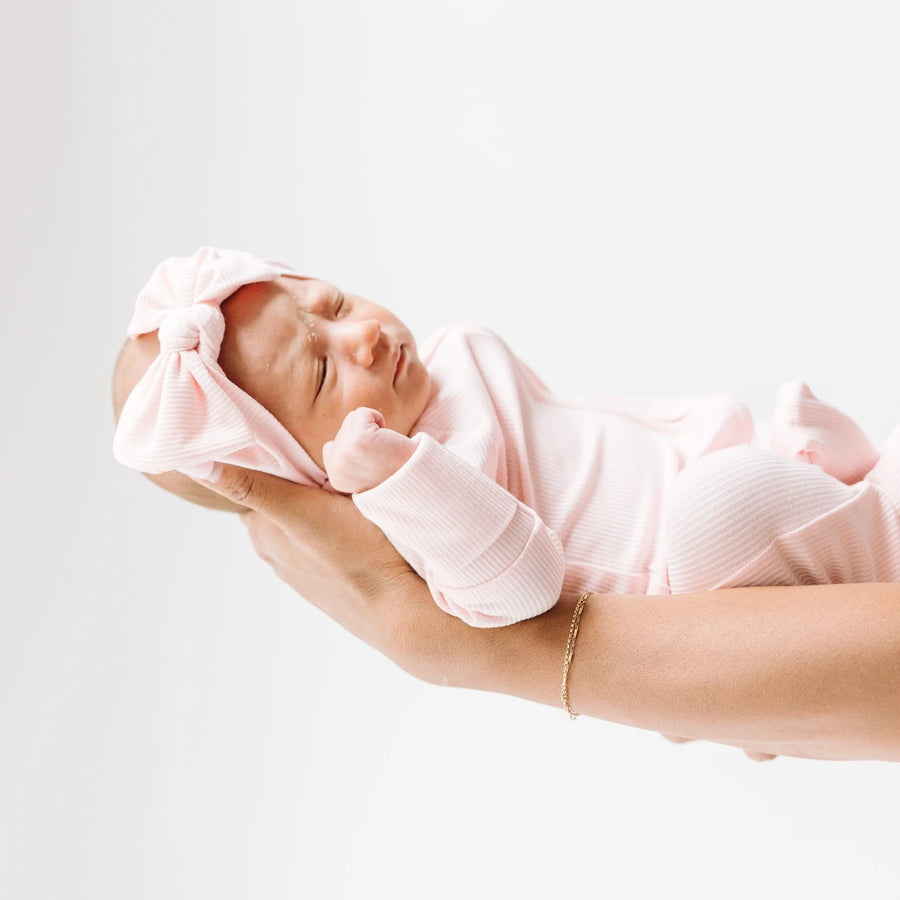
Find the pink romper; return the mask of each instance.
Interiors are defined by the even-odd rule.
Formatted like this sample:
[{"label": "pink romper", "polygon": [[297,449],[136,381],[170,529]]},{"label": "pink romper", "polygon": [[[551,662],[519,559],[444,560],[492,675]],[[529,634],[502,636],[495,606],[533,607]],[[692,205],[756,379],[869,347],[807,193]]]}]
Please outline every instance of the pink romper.
[{"label": "pink romper", "polygon": [[646,400],[593,397],[570,401],[554,396],[494,333],[482,328],[455,325],[438,333],[421,348],[433,382],[431,399],[414,432],[415,454],[400,470],[376,488],[353,495],[360,512],[381,527],[393,544],[427,582],[438,606],[475,626],[505,625],[547,611],[561,595],[576,595],[588,589],[621,594],[668,594],[736,586],[900,580],[900,519],[895,502],[900,492],[900,439],[891,440],[882,458],[852,420],[818,400],[799,382],[786,385],[779,393],[768,436],[759,435],[746,408],[726,394],[679,400]]}]

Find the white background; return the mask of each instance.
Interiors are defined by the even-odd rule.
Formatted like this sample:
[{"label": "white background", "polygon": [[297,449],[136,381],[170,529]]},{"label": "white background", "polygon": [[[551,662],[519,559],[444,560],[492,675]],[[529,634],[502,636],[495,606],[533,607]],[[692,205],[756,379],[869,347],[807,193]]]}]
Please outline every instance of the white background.
[{"label": "white background", "polygon": [[281,259],[388,305],[422,337],[450,319],[490,324],[558,391],[677,395],[730,389],[766,418],[777,385],[796,376],[855,415],[879,442],[900,417],[897,340],[900,323],[900,13],[895,2],[545,2],[365,0],[238,1],[87,0],[24,4],[2,24],[2,270],[6,281],[0,341],[4,514],[0,683],[0,894],[13,900],[546,897],[897,897],[900,893],[900,765],[883,763],[754,762],[721,745],[670,745],[658,736],[506,698],[421,685],[340,630],[273,578],[232,517],[188,507],[112,461],[109,377],[135,295],[159,259],[212,243]]}]

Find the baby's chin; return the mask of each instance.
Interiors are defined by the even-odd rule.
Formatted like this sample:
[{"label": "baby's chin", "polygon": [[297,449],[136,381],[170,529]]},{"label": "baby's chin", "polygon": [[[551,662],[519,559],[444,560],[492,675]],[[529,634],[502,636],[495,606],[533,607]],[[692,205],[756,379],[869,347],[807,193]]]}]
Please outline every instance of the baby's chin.
[{"label": "baby's chin", "polygon": [[409,419],[406,421],[411,421],[409,425],[405,430],[406,435],[410,436],[418,430],[420,420],[437,393],[437,387],[424,365],[420,363],[422,371],[423,382],[416,392],[417,398],[421,398],[409,412]]}]

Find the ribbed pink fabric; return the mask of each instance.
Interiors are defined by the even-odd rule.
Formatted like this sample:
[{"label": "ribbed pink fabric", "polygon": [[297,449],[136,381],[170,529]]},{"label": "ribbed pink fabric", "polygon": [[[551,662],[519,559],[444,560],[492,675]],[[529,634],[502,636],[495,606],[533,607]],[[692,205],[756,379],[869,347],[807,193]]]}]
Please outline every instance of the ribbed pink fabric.
[{"label": "ribbed pink fabric", "polygon": [[[458,325],[439,333],[421,349],[433,382],[433,395],[413,434],[418,447],[409,462],[381,485],[353,497],[361,512],[378,525],[427,583],[440,608],[476,626],[504,625],[545,612],[560,597],[589,589],[625,594],[671,593],[741,585],[900,580],[900,431],[880,456],[852,419],[820,401],[799,381],[780,391],[770,431],[772,452],[748,445],[762,443],[746,408],[726,394],[670,401],[594,397],[572,402],[554,396],[496,335],[484,329]],[[115,453],[122,462],[149,473],[178,470],[197,477],[215,480],[217,463],[235,463],[305,483],[328,486],[326,476],[265,408],[228,381],[217,360],[225,325],[220,306],[239,286],[297,272],[241,253],[204,248],[192,257],[166,260],[140,294],[129,334],[159,331],[161,354],[129,396],[115,437]]]},{"label": "ribbed pink fabric", "polygon": [[668,533],[669,578],[672,591],[678,593],[730,587],[900,581],[900,517],[890,495],[878,483],[873,473],[852,485],[841,483],[817,466],[789,460],[774,453],[748,447],[735,447],[709,456],[687,468],[677,480],[669,512]]},{"label": "ribbed pink fabric", "polygon": [[416,427],[417,449],[409,461],[381,485],[353,496],[358,509],[382,528],[401,553],[427,581],[437,605],[475,626],[505,625],[549,610],[560,595],[574,596],[588,589],[621,594],[688,592],[728,586],[900,580],[900,431],[878,465],[858,484],[844,484],[809,462],[813,451],[835,471],[857,474],[872,466],[874,449],[852,420],[818,400],[799,382],[780,391],[771,428],[780,453],[757,448],[758,436],[746,408],[727,395],[663,401],[596,397],[571,402],[552,395],[498,337],[485,329],[460,326],[443,331],[421,348],[434,385],[432,400]]},{"label": "ribbed pink fabric", "polygon": [[793,381],[782,386],[778,392],[770,432],[772,449],[789,458],[814,464],[841,482],[851,484],[861,480],[879,459],[878,451],[858,425],[845,413],[818,399],[802,381]]},{"label": "ribbed pink fabric", "polygon": [[401,553],[428,582],[437,605],[475,626],[503,625],[539,614],[554,605],[560,594],[573,595],[588,589],[627,594],[668,593],[664,540],[665,506],[671,485],[685,462],[720,448],[753,440],[753,424],[746,408],[726,395],[676,400],[646,400],[597,397],[571,402],[553,395],[495,334],[483,328],[459,326],[442,331],[421,348],[432,378],[433,396],[416,427],[418,448],[406,465],[380,485],[353,497],[360,510],[382,528]]},{"label": "ribbed pink fabric", "polygon": [[225,327],[221,304],[241,286],[300,274],[284,264],[261,260],[246,253],[205,247],[190,257],[174,257],[161,262],[139,295],[127,334],[133,337],[159,330],[160,353],[132,391],[123,407],[114,439],[114,456],[125,465],[152,474],[175,470],[204,480],[217,481],[219,463],[232,463],[310,485],[324,486],[327,477],[283,426],[263,406],[228,380],[217,361]]}]

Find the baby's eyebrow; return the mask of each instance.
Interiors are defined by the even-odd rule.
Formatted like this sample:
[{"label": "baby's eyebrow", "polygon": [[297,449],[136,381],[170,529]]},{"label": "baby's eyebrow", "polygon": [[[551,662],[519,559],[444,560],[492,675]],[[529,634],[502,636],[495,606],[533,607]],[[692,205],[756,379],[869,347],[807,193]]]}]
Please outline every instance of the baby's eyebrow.
[{"label": "baby's eyebrow", "polygon": [[306,293],[291,293],[297,304],[297,313],[302,315],[304,313],[314,316],[321,314],[322,307],[331,301],[335,292],[340,293],[339,290],[332,285],[313,288],[311,297],[308,290]]}]

